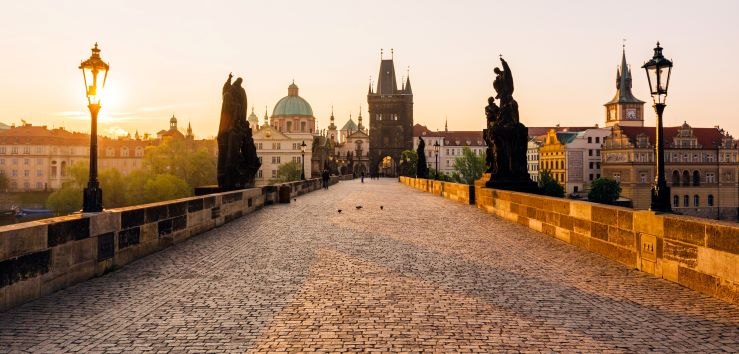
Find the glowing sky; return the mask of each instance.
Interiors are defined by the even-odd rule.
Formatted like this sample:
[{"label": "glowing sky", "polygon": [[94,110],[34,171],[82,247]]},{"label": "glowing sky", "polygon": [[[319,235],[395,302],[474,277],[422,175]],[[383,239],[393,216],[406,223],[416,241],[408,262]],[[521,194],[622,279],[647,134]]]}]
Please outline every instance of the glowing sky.
[{"label": "glowing sky", "polygon": [[[721,126],[739,138],[739,121],[734,100],[739,94],[739,1],[398,1],[17,1],[3,0],[0,18],[0,122],[20,124],[21,118],[34,125],[63,126],[70,130],[89,131],[89,121],[78,64],[89,56],[92,43],[99,41],[103,59],[112,65],[108,80],[109,93],[103,105],[100,131],[106,134],[125,131],[151,132],[167,128],[170,115],[178,116],[181,128],[191,121],[197,137],[213,136],[217,130],[222,83],[230,72],[244,77],[250,107],[255,106],[261,122],[266,105],[271,110],[294,78],[302,95],[312,106],[321,128],[327,126],[332,104],[340,126],[362,106],[365,113],[368,79],[377,77],[381,48],[394,48],[397,75],[402,76],[409,65],[415,101],[415,122],[441,129],[447,116],[452,130],[477,130],[483,128],[485,99],[492,94],[493,67],[498,65],[498,54],[502,53],[512,68],[522,121],[528,125],[591,125],[604,122],[604,105],[615,93],[615,74],[625,37],[627,58],[634,73],[634,94],[643,101],[651,102],[641,64],[650,58],[655,42],[660,39],[666,56],[675,61],[664,125],[679,125],[686,119],[692,126]],[[647,109],[647,125],[654,125],[652,110]]]}]

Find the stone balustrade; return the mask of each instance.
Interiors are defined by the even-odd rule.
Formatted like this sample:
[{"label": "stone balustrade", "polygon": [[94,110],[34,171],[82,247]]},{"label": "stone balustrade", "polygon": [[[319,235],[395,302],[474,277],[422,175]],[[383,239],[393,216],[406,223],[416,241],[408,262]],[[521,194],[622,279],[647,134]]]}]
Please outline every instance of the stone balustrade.
[{"label": "stone balustrade", "polygon": [[[321,188],[320,178],[271,186],[219,193],[136,206],[106,210],[102,213],[69,215],[0,227],[0,311],[4,310],[91,278],[99,276],[147,255],[224,224],[269,204],[280,202],[277,190],[281,188],[290,188],[290,198],[284,201],[289,203],[291,198]],[[332,176],[331,184],[350,177]]]},{"label": "stone balustrade", "polygon": [[[646,210],[637,210],[595,203],[485,188],[479,184],[474,189],[475,204],[481,209],[505,219],[530,228],[578,247],[601,255],[626,265],[732,303],[739,303],[739,226],[734,223],[670,214],[661,214]],[[458,192],[446,194],[442,191],[454,189],[453,183],[402,177],[401,182],[409,186],[459,201],[464,201]]]}]

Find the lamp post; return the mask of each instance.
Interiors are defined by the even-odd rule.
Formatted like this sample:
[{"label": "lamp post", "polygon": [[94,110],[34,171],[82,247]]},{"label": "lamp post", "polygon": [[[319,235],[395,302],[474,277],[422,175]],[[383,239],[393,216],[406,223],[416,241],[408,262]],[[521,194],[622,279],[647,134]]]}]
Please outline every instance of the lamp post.
[{"label": "lamp post", "polygon": [[90,157],[89,178],[87,186],[84,190],[83,195],[83,212],[87,213],[92,212],[100,212],[103,210],[102,201],[102,190],[99,185],[97,177],[97,118],[101,107],[100,103],[101,99],[100,95],[105,84],[109,67],[100,57],[100,50],[97,43],[95,43],[91,56],[80,64],[79,69],[82,70],[91,118],[90,149]]},{"label": "lamp post", "polygon": [[438,140],[434,142],[433,149],[435,154],[436,164],[436,170],[435,179],[438,180],[439,180],[439,158],[438,158],[440,147]]},{"label": "lamp post", "polygon": [[665,102],[667,94],[671,71],[673,63],[664,57],[658,41],[657,45],[654,49],[654,54],[652,58],[642,66],[646,71],[655,110],[657,115],[656,138],[656,147],[657,167],[655,179],[655,184],[652,189],[650,210],[664,212],[671,212],[670,195],[670,189],[667,185],[665,177],[664,150],[663,122],[662,118],[665,107]]},{"label": "lamp post", "polygon": [[303,140],[300,146],[301,150],[301,157],[302,165],[301,176],[301,180],[305,180],[305,153],[307,145],[306,144],[304,140]]}]

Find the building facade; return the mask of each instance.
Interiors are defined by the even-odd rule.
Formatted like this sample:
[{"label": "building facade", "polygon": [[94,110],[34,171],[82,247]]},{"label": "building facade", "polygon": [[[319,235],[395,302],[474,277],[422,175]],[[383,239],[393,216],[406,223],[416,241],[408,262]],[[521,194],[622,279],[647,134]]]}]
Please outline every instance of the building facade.
[{"label": "building facade", "polygon": [[463,156],[463,149],[468,148],[474,153],[478,155],[484,155],[486,148],[481,131],[450,131],[445,123],[445,130],[435,132],[431,131],[425,126],[416,123],[413,130],[413,150],[416,151],[419,143],[419,137],[423,137],[425,144],[425,151],[427,164],[429,169],[436,169],[436,155],[434,151],[434,144],[439,143],[438,164],[439,171],[445,174],[450,174],[455,171],[454,164],[457,158]]},{"label": "building facade", "polygon": [[[737,159],[739,153],[736,142],[730,135],[717,127],[711,128],[693,128],[685,122],[681,127],[664,127],[665,143],[665,176],[671,192],[672,210],[677,213],[708,218],[737,220],[739,209],[739,181],[737,177],[739,166]],[[621,127],[617,124],[603,145],[603,176],[620,181],[623,197],[631,199],[634,209],[649,209],[651,201],[651,191],[655,178],[655,127]]]}]

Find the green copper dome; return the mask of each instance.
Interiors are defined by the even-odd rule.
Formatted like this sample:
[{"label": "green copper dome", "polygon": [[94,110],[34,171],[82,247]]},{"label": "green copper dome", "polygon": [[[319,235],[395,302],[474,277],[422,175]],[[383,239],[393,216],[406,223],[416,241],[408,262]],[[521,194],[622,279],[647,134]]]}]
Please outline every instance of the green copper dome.
[{"label": "green copper dome", "polygon": [[272,116],[313,116],[312,108],[308,102],[298,95],[298,87],[293,82],[288,88],[288,95],[278,101],[274,108]]}]

